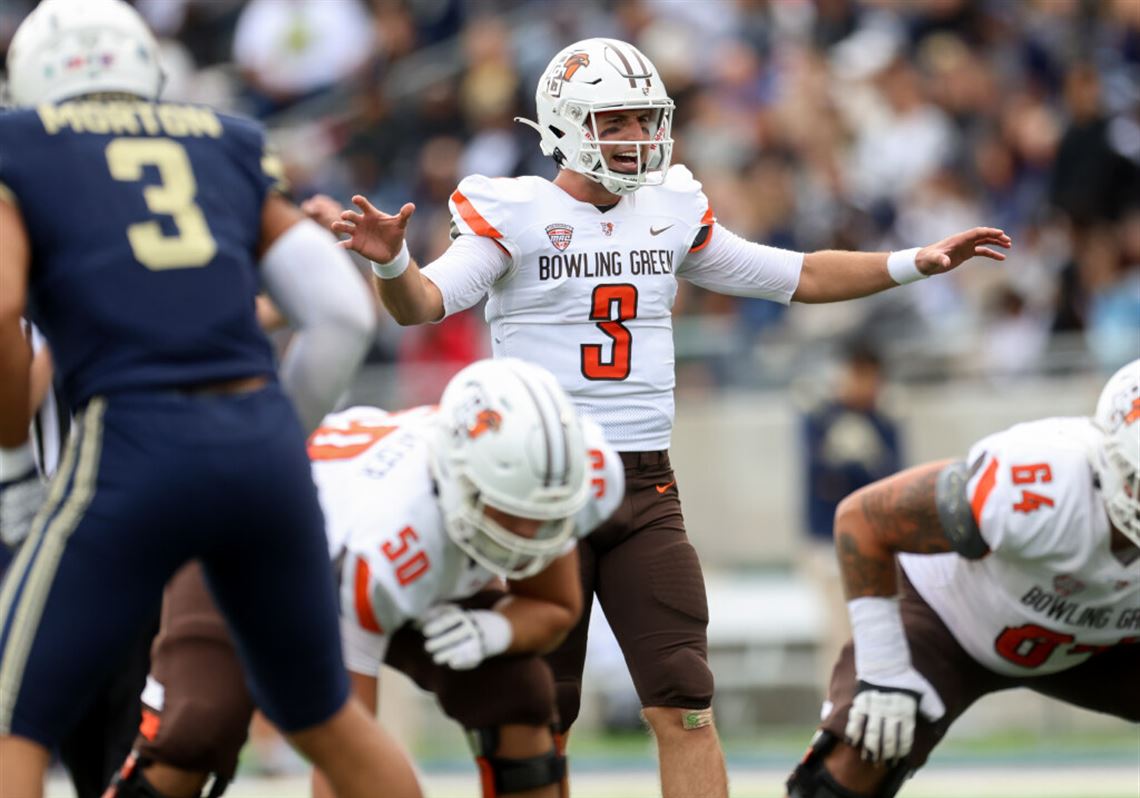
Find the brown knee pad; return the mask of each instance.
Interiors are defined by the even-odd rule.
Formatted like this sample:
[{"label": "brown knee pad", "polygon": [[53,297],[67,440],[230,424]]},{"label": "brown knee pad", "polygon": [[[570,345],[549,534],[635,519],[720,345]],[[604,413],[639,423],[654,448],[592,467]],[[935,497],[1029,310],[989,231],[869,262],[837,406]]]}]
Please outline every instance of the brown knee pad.
[{"label": "brown knee pad", "polygon": [[454,671],[442,674],[435,692],[444,712],[469,730],[512,724],[549,727],[555,721],[555,691],[553,678],[547,665],[537,656],[509,656],[489,659],[474,670],[466,672]]},{"label": "brown knee pad", "polygon": [[152,651],[151,677],[143,697],[144,719],[136,745],[141,761],[155,761],[189,771],[217,774],[219,780],[232,778],[254,708],[236,652],[220,612],[216,608],[196,566],[181,571],[170,584],[165,594],[161,629]]}]

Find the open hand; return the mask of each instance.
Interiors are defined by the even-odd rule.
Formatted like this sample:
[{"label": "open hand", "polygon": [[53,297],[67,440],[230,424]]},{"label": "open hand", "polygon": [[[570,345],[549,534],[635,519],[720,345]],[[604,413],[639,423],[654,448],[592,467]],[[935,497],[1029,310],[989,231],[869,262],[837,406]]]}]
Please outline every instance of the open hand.
[{"label": "open hand", "polygon": [[998,261],[1005,261],[1006,255],[991,248],[995,246],[1007,249],[1011,248],[1011,239],[1001,229],[986,227],[976,227],[969,230],[954,234],[936,243],[920,249],[916,257],[916,266],[922,274],[929,276],[948,272],[975,256],[988,258]]},{"label": "open hand", "polygon": [[415,210],[415,204],[405,203],[396,215],[385,214],[377,209],[364,196],[356,195],[351,200],[361,211],[345,210],[340,213],[339,219],[330,225],[333,232],[350,236],[347,240],[339,241],[340,246],[352,250],[377,263],[385,263],[395,258],[402,248],[407,225]]}]

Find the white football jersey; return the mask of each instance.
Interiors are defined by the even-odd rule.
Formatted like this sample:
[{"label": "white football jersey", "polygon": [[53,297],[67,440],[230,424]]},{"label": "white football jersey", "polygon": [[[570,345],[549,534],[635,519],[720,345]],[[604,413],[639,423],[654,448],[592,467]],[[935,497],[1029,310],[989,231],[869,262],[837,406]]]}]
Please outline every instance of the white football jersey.
[{"label": "white football jersey", "polygon": [[1104,648],[1140,640],[1140,566],[1123,564],[1110,552],[1110,528],[1104,502],[1095,483],[1089,455],[1100,434],[1087,418],[1052,418],[1018,425],[980,441],[969,451],[971,474],[966,492],[976,520],[991,553],[976,561],[953,555],[900,555],[900,563],[916,588],[972,657],[995,672],[1015,676],[1045,675],[1077,665]]},{"label": "white football jersey", "polygon": [[[373,407],[356,407],[328,416],[309,439],[309,452],[323,510],[332,559],[341,559],[340,607],[346,666],[354,672],[375,676],[386,652],[387,635],[441,602],[469,597],[497,580],[495,575],[470,559],[447,535],[429,467],[428,428],[436,409],[430,406],[392,414]],[[619,457],[605,441],[597,425],[583,421],[593,471],[591,499],[576,518],[578,536],[586,535],[614,513],[624,493],[624,475]],[[567,543],[567,553],[577,544],[573,540]]]},{"label": "white football jersey", "polygon": [[440,288],[447,314],[469,307],[487,294],[486,317],[491,329],[493,355],[517,357],[548,367],[582,412],[599,422],[609,441],[621,451],[663,450],[669,446],[674,413],[674,351],[671,315],[679,276],[715,290],[788,302],[798,283],[803,254],[750,244],[715,225],[715,218],[700,185],[684,166],[671,166],[663,185],[642,187],[607,210],[576,200],[549,180],[537,177],[504,178],[466,177],[451,197],[453,233],[491,238],[506,253],[501,270],[483,280],[442,259],[423,270]]}]

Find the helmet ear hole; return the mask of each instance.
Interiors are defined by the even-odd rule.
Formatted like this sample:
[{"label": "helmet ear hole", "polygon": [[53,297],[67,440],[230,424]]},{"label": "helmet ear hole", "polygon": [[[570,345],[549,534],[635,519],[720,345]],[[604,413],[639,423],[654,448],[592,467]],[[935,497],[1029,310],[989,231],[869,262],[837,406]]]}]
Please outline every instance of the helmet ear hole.
[{"label": "helmet ear hole", "polygon": [[560,139],[565,137],[565,133],[560,129],[552,125],[548,125],[548,129],[552,131],[556,137]]}]

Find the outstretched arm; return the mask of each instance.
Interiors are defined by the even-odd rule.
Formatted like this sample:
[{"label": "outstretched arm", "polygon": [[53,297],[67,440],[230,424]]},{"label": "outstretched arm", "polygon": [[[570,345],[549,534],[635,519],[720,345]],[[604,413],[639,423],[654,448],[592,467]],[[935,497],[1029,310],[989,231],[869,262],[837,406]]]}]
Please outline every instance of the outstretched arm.
[{"label": "outstretched arm", "polygon": [[811,253],[805,256],[799,282],[791,300],[806,303],[822,303],[840,301],[874,294],[900,284],[950,271],[973,257],[983,257],[1002,262],[1006,256],[992,247],[1011,248],[1011,239],[998,228],[977,227],[953,235],[914,252],[913,261],[902,253],[896,253],[888,268],[888,253],[871,253],[828,250]]}]

